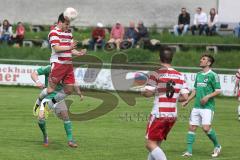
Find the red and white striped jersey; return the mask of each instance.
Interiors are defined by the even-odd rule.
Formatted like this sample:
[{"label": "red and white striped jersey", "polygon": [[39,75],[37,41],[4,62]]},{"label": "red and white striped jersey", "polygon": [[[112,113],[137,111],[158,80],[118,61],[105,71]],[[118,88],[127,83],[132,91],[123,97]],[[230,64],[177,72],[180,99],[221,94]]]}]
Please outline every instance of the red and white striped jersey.
[{"label": "red and white striped jersey", "polygon": [[156,116],[157,117],[176,117],[177,115],[177,103],[180,93],[186,93],[187,85],[184,78],[184,75],[181,73],[172,68],[170,68],[162,67],[156,71],[151,73],[148,81],[147,86],[150,86],[155,87],[155,96],[153,108],[151,114]]},{"label": "red and white striped jersey", "polygon": [[50,63],[57,62],[57,63],[66,64],[71,64],[72,62],[72,52],[71,50],[67,51],[61,52],[56,53],[52,46],[54,46],[58,45],[59,46],[64,46],[69,47],[71,44],[73,40],[73,38],[72,34],[70,30],[68,31],[63,31],[56,26],[55,28],[51,30],[48,36],[49,42],[51,46],[52,52],[50,60]]}]

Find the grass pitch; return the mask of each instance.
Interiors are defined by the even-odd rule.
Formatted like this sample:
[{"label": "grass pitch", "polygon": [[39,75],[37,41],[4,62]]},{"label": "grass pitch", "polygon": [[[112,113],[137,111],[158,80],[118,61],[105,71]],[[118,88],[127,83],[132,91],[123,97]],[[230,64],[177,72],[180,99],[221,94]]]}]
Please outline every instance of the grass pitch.
[{"label": "grass pitch", "polygon": [[[63,123],[52,114],[47,120],[47,126],[49,137],[49,147],[45,149],[42,145],[42,136],[38,127],[36,118],[32,114],[32,107],[39,90],[31,88],[5,87],[0,86],[0,93],[0,159],[3,160],[97,160],[146,160],[147,152],[144,146],[144,137],[147,118],[152,106],[152,99],[141,98],[137,98],[137,104],[134,106],[129,106],[119,97],[118,106],[112,111],[100,117],[92,119],[88,121],[73,121],[73,132],[75,139],[79,145],[77,149],[68,148]],[[215,160],[240,160],[239,150],[240,138],[240,123],[237,119],[237,109],[238,103],[236,99],[220,97],[216,99],[216,110],[214,118],[213,126],[217,133],[219,141],[222,146],[222,155]],[[186,110],[179,107],[179,117],[177,122],[170,133],[167,141],[162,143],[162,148],[166,154],[169,160],[184,160],[181,156],[186,147],[186,137],[188,125],[188,119],[192,102]],[[201,130],[202,129],[198,129],[193,149],[193,156],[190,160],[210,160],[213,147],[211,143]],[[68,98],[75,101],[71,107],[71,112],[76,113],[82,113],[90,111],[97,107],[103,101],[86,95],[81,103],[76,95]],[[93,92],[91,93],[86,91],[84,95],[95,94],[102,94],[99,92]],[[118,96],[115,93],[113,95]]]}]

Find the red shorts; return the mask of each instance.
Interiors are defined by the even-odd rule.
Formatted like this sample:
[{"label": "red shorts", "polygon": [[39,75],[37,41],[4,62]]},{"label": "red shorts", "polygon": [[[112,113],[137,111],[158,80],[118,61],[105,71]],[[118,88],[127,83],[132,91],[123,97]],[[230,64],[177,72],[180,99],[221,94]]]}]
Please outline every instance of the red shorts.
[{"label": "red shorts", "polygon": [[168,134],[171,129],[176,121],[176,117],[170,117],[172,118],[165,117],[155,118],[155,117],[151,115],[149,118],[149,121],[147,127],[146,134],[146,138],[153,141],[159,141],[166,140]]},{"label": "red shorts", "polygon": [[238,97],[240,97],[240,89],[238,92]]},{"label": "red shorts", "polygon": [[52,63],[51,72],[49,76],[49,81],[54,83],[57,84],[62,81],[63,84],[73,84],[75,83],[75,79],[73,69],[73,65],[71,64],[65,64],[55,63],[56,62]]}]

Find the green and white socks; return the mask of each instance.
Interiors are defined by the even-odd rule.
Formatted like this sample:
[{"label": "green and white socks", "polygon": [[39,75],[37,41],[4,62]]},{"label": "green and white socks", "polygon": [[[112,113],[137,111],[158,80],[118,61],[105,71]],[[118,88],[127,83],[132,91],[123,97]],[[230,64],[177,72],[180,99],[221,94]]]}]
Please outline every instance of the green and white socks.
[{"label": "green and white socks", "polygon": [[190,131],[189,131],[187,135],[187,152],[192,154],[192,146],[195,140],[195,133]]},{"label": "green and white socks", "polygon": [[209,129],[211,130],[207,133],[207,135],[212,142],[213,142],[214,146],[215,147],[219,147],[220,146],[217,140],[216,134],[214,130],[213,129]]},{"label": "green and white socks", "polygon": [[72,125],[71,121],[64,121],[64,126],[66,133],[68,141],[73,141],[72,129]]},{"label": "green and white socks", "polygon": [[41,130],[45,139],[47,136],[46,122],[45,119],[40,119],[38,122],[39,127]]}]

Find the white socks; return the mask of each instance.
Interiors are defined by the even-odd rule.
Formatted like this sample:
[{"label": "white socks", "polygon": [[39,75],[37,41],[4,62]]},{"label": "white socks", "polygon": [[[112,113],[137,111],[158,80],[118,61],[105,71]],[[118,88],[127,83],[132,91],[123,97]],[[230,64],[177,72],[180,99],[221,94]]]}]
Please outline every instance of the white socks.
[{"label": "white socks", "polygon": [[161,148],[157,147],[151,152],[151,156],[153,159],[151,160],[167,160],[167,159],[164,153]]}]

